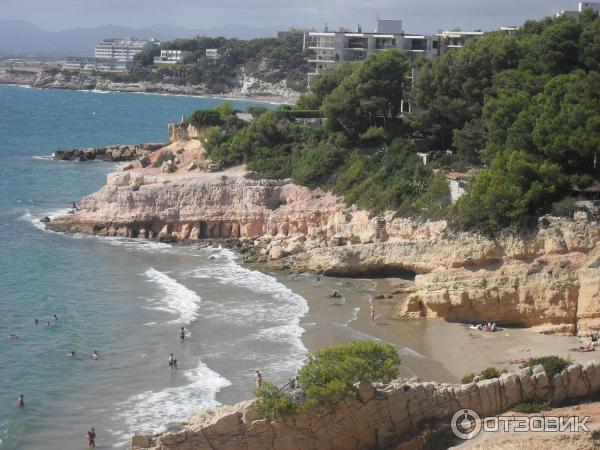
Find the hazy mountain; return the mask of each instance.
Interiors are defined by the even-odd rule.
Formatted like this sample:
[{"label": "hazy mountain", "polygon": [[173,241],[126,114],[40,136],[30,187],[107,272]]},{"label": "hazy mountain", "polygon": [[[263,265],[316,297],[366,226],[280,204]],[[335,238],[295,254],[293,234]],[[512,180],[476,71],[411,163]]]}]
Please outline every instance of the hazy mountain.
[{"label": "hazy mountain", "polygon": [[234,37],[244,39],[259,37],[274,37],[276,29],[256,28],[242,25],[232,24],[204,30],[194,30],[176,26],[163,24],[155,25],[139,29],[135,29],[123,26],[106,25],[95,28],[83,28],[53,32],[47,32],[32,24],[23,21],[9,20],[0,20],[0,56],[38,56],[55,57],[79,55],[93,55],[95,44],[107,37],[135,36],[148,38],[155,37],[161,40],[190,37],[197,35]]}]

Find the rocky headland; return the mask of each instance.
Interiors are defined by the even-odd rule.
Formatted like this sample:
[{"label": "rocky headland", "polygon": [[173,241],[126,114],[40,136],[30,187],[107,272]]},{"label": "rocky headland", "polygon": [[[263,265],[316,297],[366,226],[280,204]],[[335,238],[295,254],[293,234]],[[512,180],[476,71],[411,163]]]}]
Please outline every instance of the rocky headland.
[{"label": "rocky headland", "polygon": [[65,71],[61,72],[52,71],[48,72],[33,72],[8,69],[0,69],[0,84],[8,84],[25,85],[37,88],[53,89],[111,91],[122,92],[149,93],[236,98],[290,102],[295,100],[300,94],[287,86],[285,82],[271,83],[243,74],[236,79],[233,87],[225,91],[215,91],[203,84],[194,85],[144,81],[134,82],[125,82],[113,81],[106,77],[95,73]]},{"label": "rocky headland", "polygon": [[[420,383],[415,380],[401,379],[383,385],[358,384],[356,397],[344,399],[332,413],[321,415],[302,413],[293,416],[270,420],[258,414],[253,400],[198,413],[182,424],[179,429],[151,436],[135,436],[132,440],[132,449],[189,450],[220,449],[225,450],[304,449],[401,449],[428,448],[428,441],[436,432],[438,445],[442,434],[449,445],[453,442],[449,425],[451,417],[458,411],[469,407],[483,418],[500,414],[522,403],[535,402],[548,402],[554,406],[592,398],[600,392],[600,362],[590,361],[583,365],[574,363],[550,379],[541,365],[504,374],[496,378],[460,385],[433,383]],[[592,445],[593,434],[577,433],[564,433],[571,439],[585,439],[585,444]]]},{"label": "rocky headland", "polygon": [[244,259],[275,268],[317,272],[340,276],[401,276],[415,278],[414,288],[408,297],[396,306],[395,318],[432,317],[464,322],[494,321],[498,324],[537,327],[539,331],[585,335],[600,330],[600,228],[597,222],[582,216],[578,220],[545,216],[536,229],[528,232],[506,232],[495,238],[452,231],[445,221],[428,221],[394,217],[393,212],[377,215],[346,205],[333,193],[296,185],[290,180],[259,179],[240,166],[222,171],[206,160],[200,139],[190,139],[187,131],[171,126],[171,137],[182,134],[185,138],[148,154],[108,176],[107,183],[100,191],[81,200],[80,210],[47,224],[53,230],[180,242],[218,240],[239,250]]}]

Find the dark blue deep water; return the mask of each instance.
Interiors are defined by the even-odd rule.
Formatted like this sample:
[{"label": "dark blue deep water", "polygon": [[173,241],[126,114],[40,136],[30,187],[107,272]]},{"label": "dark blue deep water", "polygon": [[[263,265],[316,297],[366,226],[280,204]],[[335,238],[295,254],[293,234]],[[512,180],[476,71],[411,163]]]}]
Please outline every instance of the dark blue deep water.
[{"label": "dark blue deep water", "polygon": [[[0,85],[0,449],[63,449],[86,448],[86,431],[92,426],[96,427],[98,448],[126,448],[130,434],[158,429],[185,418],[200,408],[250,397],[252,390],[252,372],[260,366],[276,381],[290,375],[304,354],[299,321],[307,309],[305,301],[270,276],[240,267],[231,252],[194,247],[176,248],[148,241],[65,235],[44,231],[38,219],[66,208],[67,204],[99,189],[115,165],[101,162],[57,162],[42,158],[57,149],[124,143],[161,142],[167,139],[166,126],[196,109],[216,106],[221,100],[171,96],[41,90]],[[183,369],[171,372],[165,364],[169,353],[174,351]],[[184,343],[178,342],[178,327],[185,326],[191,334]],[[16,408],[17,395],[25,395],[25,408]],[[97,348],[103,359],[91,361],[90,354]],[[78,359],[68,358],[69,351],[76,351]],[[60,318],[45,324],[54,313]],[[235,105],[242,108],[248,104],[240,102]],[[10,339],[14,332],[20,339]]]}]

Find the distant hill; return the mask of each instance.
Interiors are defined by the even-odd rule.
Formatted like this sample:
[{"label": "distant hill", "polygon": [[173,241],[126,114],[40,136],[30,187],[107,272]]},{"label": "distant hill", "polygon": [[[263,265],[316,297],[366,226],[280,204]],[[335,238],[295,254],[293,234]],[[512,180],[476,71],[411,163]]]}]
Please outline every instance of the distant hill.
[{"label": "distant hill", "polygon": [[22,21],[0,19],[0,56],[41,57],[86,56],[93,55],[95,44],[106,37],[136,36],[149,38],[155,37],[161,40],[168,40],[203,35],[214,37],[222,36],[231,38],[250,39],[250,38],[275,36],[275,29],[255,28],[243,25],[231,24],[209,29],[195,30],[164,24],[155,25],[139,29],[135,29],[123,26],[106,25],[95,28],[83,28],[54,32],[44,31],[35,25]]}]

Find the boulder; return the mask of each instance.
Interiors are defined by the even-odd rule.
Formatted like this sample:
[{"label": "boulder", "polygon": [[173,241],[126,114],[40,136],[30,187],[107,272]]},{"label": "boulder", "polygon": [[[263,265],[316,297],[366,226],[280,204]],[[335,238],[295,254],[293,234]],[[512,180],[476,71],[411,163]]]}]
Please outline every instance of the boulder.
[{"label": "boulder", "polygon": [[197,164],[195,162],[191,162],[186,166],[186,170],[189,171],[195,170],[197,168]]},{"label": "boulder", "polygon": [[164,161],[161,166],[161,173],[173,173],[177,170],[176,169],[174,162],[171,160],[167,160],[169,161]]},{"label": "boulder", "polygon": [[330,293],[329,297],[334,298],[341,298],[343,297],[342,293],[338,290],[334,290]]},{"label": "boulder", "polygon": [[48,216],[46,216],[41,219],[40,218],[40,222],[44,223],[48,223],[52,221],[51,220]]},{"label": "boulder", "polygon": [[278,246],[273,246],[270,250],[269,255],[272,260],[276,260],[280,259],[284,257],[284,252],[282,248]]}]

